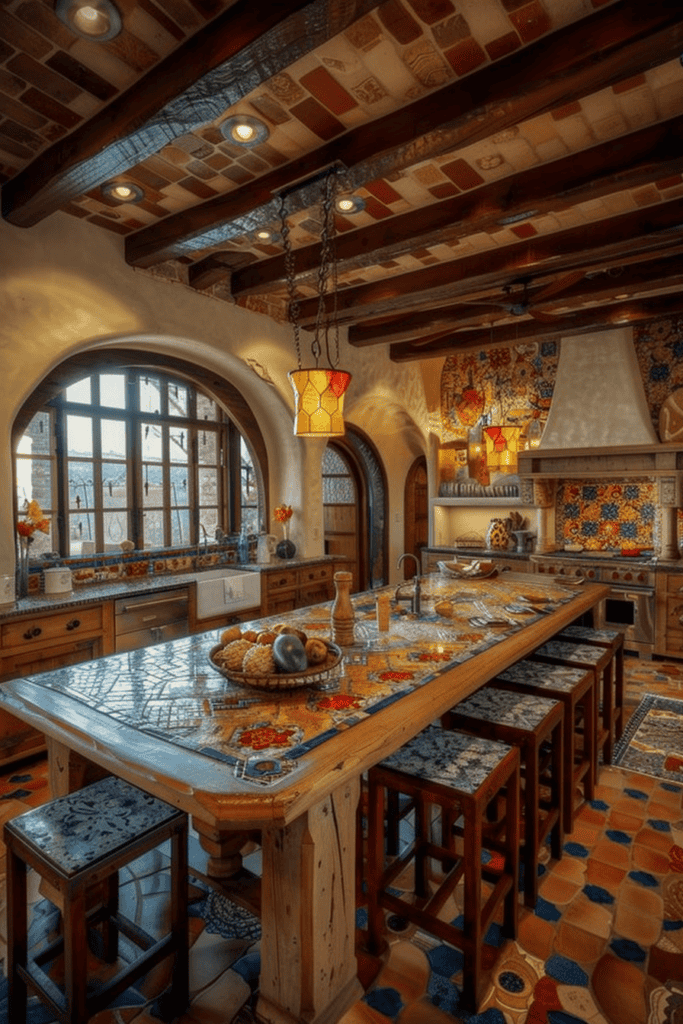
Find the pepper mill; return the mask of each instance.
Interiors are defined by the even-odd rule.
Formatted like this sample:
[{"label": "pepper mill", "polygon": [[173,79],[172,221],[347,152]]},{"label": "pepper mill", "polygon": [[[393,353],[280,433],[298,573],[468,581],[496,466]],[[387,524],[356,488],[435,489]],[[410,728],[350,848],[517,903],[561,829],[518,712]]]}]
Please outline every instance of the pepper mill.
[{"label": "pepper mill", "polygon": [[351,646],[354,642],[354,611],[350,596],[350,590],[353,577],[350,572],[339,571],[334,574],[335,596],[331,611],[331,627],[332,641],[339,646]]}]

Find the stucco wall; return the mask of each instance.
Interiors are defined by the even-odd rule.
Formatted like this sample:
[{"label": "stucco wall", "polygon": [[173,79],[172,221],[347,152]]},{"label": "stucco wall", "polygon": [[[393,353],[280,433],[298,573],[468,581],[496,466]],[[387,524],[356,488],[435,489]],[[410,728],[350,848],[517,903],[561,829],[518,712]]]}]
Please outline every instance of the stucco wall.
[{"label": "stucco wall", "polygon": [[[59,213],[27,231],[0,221],[0,376],[3,400],[0,404],[0,494],[0,574],[14,571],[15,552],[12,492],[11,428],[18,409],[47,373],[67,357],[79,352],[123,344],[177,355],[220,373],[242,391],[258,421],[268,447],[271,501],[285,501],[294,507],[291,536],[304,556],[322,553],[320,466],[324,442],[294,438],[292,431],[293,399],[286,372],[295,364],[291,330],[268,318],[197,293],[181,284],[159,280],[126,265],[120,238]],[[424,389],[417,364],[398,365],[391,363],[384,348],[352,349],[342,336],[341,366],[354,374],[346,406],[346,420],[364,430],[374,440],[389,482],[390,564],[392,570],[403,544],[403,489],[406,472],[416,456],[427,452],[429,419]],[[268,383],[248,365],[251,361],[267,371]]]}]

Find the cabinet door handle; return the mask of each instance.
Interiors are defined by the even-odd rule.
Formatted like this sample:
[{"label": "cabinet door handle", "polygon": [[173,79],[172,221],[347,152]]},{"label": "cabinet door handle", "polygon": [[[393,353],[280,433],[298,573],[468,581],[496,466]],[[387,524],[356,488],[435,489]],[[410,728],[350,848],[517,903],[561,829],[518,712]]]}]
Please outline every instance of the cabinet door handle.
[{"label": "cabinet door handle", "polygon": [[29,640],[37,637],[41,635],[42,631],[40,627],[35,626],[27,630],[23,635],[24,639]]},{"label": "cabinet door handle", "polygon": [[65,627],[67,631],[71,631],[79,627],[81,623],[79,619],[73,619],[67,622]]}]

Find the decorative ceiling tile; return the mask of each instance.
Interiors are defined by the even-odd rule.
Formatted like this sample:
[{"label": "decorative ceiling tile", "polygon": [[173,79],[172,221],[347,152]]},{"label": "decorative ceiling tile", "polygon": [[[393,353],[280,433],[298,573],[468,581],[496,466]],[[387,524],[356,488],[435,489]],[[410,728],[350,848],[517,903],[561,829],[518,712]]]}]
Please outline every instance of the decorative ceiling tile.
[{"label": "decorative ceiling tile", "polygon": [[45,61],[46,65],[97,99],[106,102],[115,96],[117,92],[116,88],[109,82],[62,50],[58,50]]},{"label": "decorative ceiling tile", "polygon": [[443,22],[432,27],[433,38],[442,50],[446,50],[457,43],[467,39],[473,34],[469,23],[463,15],[458,13],[453,16],[448,18]]},{"label": "decorative ceiling tile", "polygon": [[419,23],[399,0],[387,0],[378,8],[377,15],[384,28],[399,44],[406,45],[418,39],[422,34],[422,29]]},{"label": "decorative ceiling tile", "polygon": [[321,139],[328,141],[343,133],[345,129],[344,124],[330,114],[328,110],[311,97],[291,107],[291,112],[295,117],[299,118],[306,127]]},{"label": "decorative ceiling tile", "polygon": [[521,43],[519,37],[513,32],[508,32],[485,44],[485,49],[488,56],[491,61],[499,60],[520,48]]},{"label": "decorative ceiling tile", "polygon": [[341,116],[357,106],[356,101],[325,68],[319,67],[302,76],[300,82],[312,95],[322,103],[336,116]]},{"label": "decorative ceiling tile", "polygon": [[485,181],[478,172],[463,159],[458,158],[447,163],[441,165],[441,171],[446,175],[461,189],[465,191],[479,186]]},{"label": "decorative ceiling tile", "polygon": [[445,52],[445,56],[455,72],[460,77],[466,75],[487,62],[487,56],[485,52],[476,40],[471,38],[463,41]]},{"label": "decorative ceiling tile", "polygon": [[406,49],[403,55],[406,64],[421,84],[428,89],[440,88],[453,78],[452,72],[444,62],[439,54],[428,40],[423,39]]},{"label": "decorative ceiling tile", "polygon": [[532,0],[532,2],[510,13],[510,21],[518,32],[523,43],[529,43],[539,38],[552,29],[552,24],[546,12],[538,0]]},{"label": "decorative ceiling tile", "polygon": [[24,52],[38,60],[46,56],[52,49],[52,44],[37,32],[20,21],[7,11],[0,9],[0,38],[6,43],[20,51]]},{"label": "decorative ceiling tile", "polygon": [[267,86],[270,91],[280,102],[289,106],[303,99],[305,95],[304,91],[295,79],[289,73],[281,73],[274,76],[268,81]]},{"label": "decorative ceiling tile", "polygon": [[77,114],[39,90],[31,87],[22,95],[22,100],[26,105],[64,128],[71,129],[80,123],[82,118]]}]

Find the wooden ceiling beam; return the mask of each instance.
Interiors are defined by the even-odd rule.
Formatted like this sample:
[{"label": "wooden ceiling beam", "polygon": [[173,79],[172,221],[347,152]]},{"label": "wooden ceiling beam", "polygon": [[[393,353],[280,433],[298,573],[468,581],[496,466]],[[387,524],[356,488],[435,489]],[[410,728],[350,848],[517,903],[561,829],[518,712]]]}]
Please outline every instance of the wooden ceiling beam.
[{"label": "wooden ceiling beam", "polygon": [[[683,46],[683,24],[678,7],[669,1],[644,8],[637,0],[621,0],[510,55],[395,112],[350,131],[289,164],[265,174],[242,188],[170,216],[125,238],[126,258],[131,265],[146,267],[215,246],[277,220],[280,211],[276,194],[341,160],[347,171],[350,188],[403,170],[419,160],[425,160],[482,139],[529,118],[585,96],[679,56]],[[289,213],[310,203],[310,195],[293,193],[288,200]]]},{"label": "wooden ceiling beam", "polygon": [[395,362],[406,362],[430,358],[443,358],[457,351],[482,348],[497,344],[524,343],[531,339],[545,337],[572,336],[603,331],[664,317],[683,315],[683,295],[677,294],[614,304],[608,308],[583,313],[553,325],[527,320],[520,325],[512,324],[469,331],[444,333],[428,344],[406,342],[389,345],[389,358]]},{"label": "wooden ceiling beam", "polygon": [[378,5],[378,0],[358,0],[342,5],[330,5],[323,0],[283,0],[263,6],[255,18],[252,0],[240,0],[200,30],[100,112],[40,155],[37,159],[2,187],[2,215],[11,223],[24,227],[32,226],[67,203],[143,161],[180,136],[210,123],[259,85]]},{"label": "wooden ceiling beam", "polygon": [[[494,230],[503,221],[561,211],[573,204],[644,185],[683,173],[683,116],[679,116],[583,151],[480,187],[472,191],[336,237],[337,266],[340,271],[358,269],[397,258],[416,249],[461,239],[470,234]],[[269,292],[273,284],[286,278],[285,256],[279,255],[247,266],[233,275],[231,285],[233,298]],[[301,279],[317,271],[320,263],[321,245],[317,243],[295,250],[295,279]]]},{"label": "wooden ceiling beam", "polygon": [[[496,314],[495,302],[510,302],[511,297],[501,293],[497,296],[482,299],[480,303],[475,299],[470,305],[459,302],[390,319],[353,325],[349,328],[348,341],[354,348],[413,340],[433,340],[432,335],[440,335],[457,329],[472,319],[480,319],[488,313],[493,319],[505,314],[503,310]],[[552,310],[554,305],[564,305],[568,302],[579,304],[584,301],[613,302],[617,293],[661,291],[673,288],[683,288],[683,266],[673,261],[670,254],[662,259],[655,258],[630,265],[607,267],[587,273],[583,280],[568,288],[549,301],[543,302],[539,308]],[[544,290],[543,286],[528,291],[528,297],[533,305],[535,295]],[[676,254],[683,255],[683,246],[677,246]]]},{"label": "wooden ceiling beam", "polygon": [[[335,307],[339,325],[347,325],[393,313],[410,312],[417,308],[452,303],[476,289],[498,287],[501,277],[507,277],[508,281],[564,271],[585,269],[587,263],[597,264],[652,252],[662,252],[664,248],[679,243],[683,217],[683,198],[552,234],[542,235],[495,250],[489,250],[460,259],[350,288],[338,290],[336,296],[327,295],[325,305],[329,316]],[[314,324],[318,315],[318,302],[317,298],[301,300],[298,319],[302,326]]]}]

